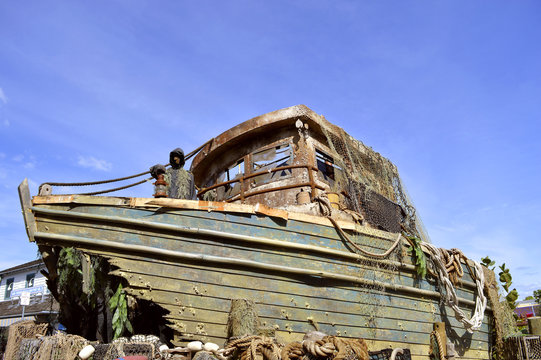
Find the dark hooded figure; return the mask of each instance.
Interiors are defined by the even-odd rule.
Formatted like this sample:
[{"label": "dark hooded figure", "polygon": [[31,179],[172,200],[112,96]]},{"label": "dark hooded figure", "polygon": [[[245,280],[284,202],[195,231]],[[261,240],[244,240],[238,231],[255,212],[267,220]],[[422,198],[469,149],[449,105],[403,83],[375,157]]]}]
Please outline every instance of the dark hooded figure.
[{"label": "dark hooded figure", "polygon": [[[183,168],[185,161],[183,149],[177,148],[170,152],[170,161],[171,167],[166,169],[164,178],[168,185],[166,189],[168,198],[195,200],[196,198],[196,193],[193,175],[188,171]],[[156,178],[158,173],[163,171],[163,165],[156,165],[151,168],[151,175]]]}]

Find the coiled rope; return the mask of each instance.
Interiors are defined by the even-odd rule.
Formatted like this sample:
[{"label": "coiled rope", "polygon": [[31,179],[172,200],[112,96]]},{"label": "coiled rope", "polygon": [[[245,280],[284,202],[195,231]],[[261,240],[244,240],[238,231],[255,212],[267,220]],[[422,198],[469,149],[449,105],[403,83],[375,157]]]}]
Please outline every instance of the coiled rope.
[{"label": "coiled rope", "polygon": [[[453,309],[456,319],[461,322],[466,330],[471,333],[481,327],[485,311],[487,304],[487,300],[483,293],[484,285],[484,274],[480,265],[476,262],[472,260],[475,269],[472,269],[468,263],[468,260],[460,250],[456,249],[448,250],[437,248],[431,244],[422,242],[421,246],[424,252],[427,253],[434,264],[437,274],[432,274],[436,276],[440,284],[440,292],[445,303]],[[458,278],[463,276],[464,272],[460,260],[464,261],[476,283],[477,291],[475,310],[470,320],[458,306],[458,298],[454,287],[458,282]],[[350,239],[332,216],[332,209],[329,201],[325,193],[315,197],[315,200],[319,202],[322,214],[328,218],[342,237],[352,246],[361,253],[367,256],[377,258],[384,258],[390,255],[396,248],[399,244],[403,233],[399,233],[397,239],[388,250],[380,254],[370,252],[363,249]],[[445,294],[442,293],[445,288]]]},{"label": "coiled rope", "polygon": [[445,354],[441,338],[438,332],[434,330],[434,331],[431,332],[430,337],[431,342],[432,354],[434,356],[435,360],[444,360],[445,358]]},{"label": "coiled rope", "polygon": [[[484,313],[487,305],[487,300],[483,293],[484,285],[484,274],[480,264],[470,259],[473,264],[475,272],[471,273],[475,280],[477,291],[475,310],[470,320],[458,306],[458,300],[454,286],[450,279],[446,265],[444,251],[428,243],[422,243],[423,250],[428,254],[436,269],[442,294],[445,288],[445,296],[442,297],[447,305],[452,308],[455,314],[455,318],[462,323],[465,329],[470,333],[480,328],[484,317]],[[457,266],[461,268],[460,261]]]},{"label": "coiled rope", "polygon": [[350,359],[352,354],[356,360],[369,360],[368,348],[364,340],[359,338],[358,339],[342,338],[334,336],[326,336],[319,340],[303,340],[303,343],[298,342],[290,343],[283,348],[281,355],[281,360],[298,360],[302,359],[307,355],[311,356],[308,358],[341,360]]},{"label": "coiled rope", "polygon": [[[98,181],[86,182],[62,183],[64,182],[48,182],[42,183],[39,187],[40,192],[44,185],[63,187],[70,186],[89,186],[105,184],[127,180],[145,175],[150,174],[150,170],[133,175],[112,179]],[[95,195],[114,192],[117,191],[133,187],[152,180],[154,179],[151,177],[146,179],[130,184],[123,186],[105,190],[93,192],[80,193],[76,195]],[[185,156],[185,161],[189,160],[192,157],[196,154],[214,139],[211,139],[191,152]],[[171,165],[167,164],[166,167]]]},{"label": "coiled rope", "polygon": [[226,346],[224,350],[217,354],[221,360],[229,360],[236,356],[233,355],[240,353],[240,360],[258,360],[258,353],[266,360],[280,360],[280,355],[282,351],[282,346],[273,339],[268,337],[255,335],[253,336],[247,336],[229,342]]}]

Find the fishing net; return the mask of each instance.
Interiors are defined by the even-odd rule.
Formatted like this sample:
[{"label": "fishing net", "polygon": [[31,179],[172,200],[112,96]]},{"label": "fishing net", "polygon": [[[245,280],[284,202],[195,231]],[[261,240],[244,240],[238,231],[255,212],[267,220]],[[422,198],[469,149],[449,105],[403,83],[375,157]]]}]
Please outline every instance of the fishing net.
[{"label": "fishing net", "polygon": [[[361,336],[374,339],[378,339],[378,330],[382,325],[380,322],[388,316],[385,304],[386,295],[385,297],[386,290],[383,286],[384,283],[392,284],[397,282],[398,269],[396,264],[402,260],[402,252],[397,247],[386,259],[391,261],[381,261],[376,259],[366,258],[358,260],[358,264],[357,277],[368,280],[373,285],[358,285],[357,294],[356,298],[358,311],[364,321],[365,332]],[[376,238],[371,238],[372,246],[379,249],[386,249],[389,245],[389,241]],[[346,336],[351,334],[343,334],[337,331],[337,335],[342,335]]]},{"label": "fishing net", "polygon": [[347,208],[363,215],[366,222],[376,228],[391,232],[401,232],[403,227],[411,234],[420,238],[426,242],[430,242],[427,234],[404,187],[395,165],[371,148],[347,134],[343,129],[329,123],[320,123],[322,131],[326,138],[331,153],[329,158],[323,160],[331,162],[334,169],[332,191],[339,192],[346,189],[346,200]]},{"label": "fishing net", "polygon": [[34,338],[37,336],[42,336],[46,333],[48,325],[46,324],[37,324],[32,320],[25,321],[21,321],[13,324],[9,327],[8,343],[7,341],[5,356],[6,359],[19,359],[19,350],[21,346],[23,339],[28,338]]},{"label": "fishing net", "polygon": [[67,334],[66,334],[60,332],[52,336],[43,337],[35,356],[31,359],[40,360],[72,360],[77,358],[79,351],[87,345],[88,341],[80,336]]},{"label": "fishing net", "polygon": [[157,337],[149,335],[134,335],[129,340],[126,338],[120,338],[109,344],[94,344],[95,351],[92,356],[92,360],[109,360],[119,358],[126,356],[145,356],[149,359],[160,358],[159,347],[162,344]]},{"label": "fishing net", "polygon": [[[372,360],[388,360],[392,359],[393,349],[388,348],[390,349],[384,349],[380,351],[370,352],[369,353],[369,359]],[[401,353],[396,353],[394,359],[397,360],[411,360],[411,354],[409,349],[403,349]]]},{"label": "fishing net", "polygon": [[[43,336],[39,338],[27,338],[22,340],[15,357],[6,357],[7,359],[22,360],[71,360],[76,359],[78,354],[89,342],[80,336],[58,333],[52,336]],[[92,360],[109,360],[119,358],[126,356],[144,356],[149,359],[156,358],[160,356],[158,349],[161,343],[156,336],[148,335],[134,335],[131,339],[122,338],[118,339],[109,344],[93,344],[95,350],[92,356]]]}]

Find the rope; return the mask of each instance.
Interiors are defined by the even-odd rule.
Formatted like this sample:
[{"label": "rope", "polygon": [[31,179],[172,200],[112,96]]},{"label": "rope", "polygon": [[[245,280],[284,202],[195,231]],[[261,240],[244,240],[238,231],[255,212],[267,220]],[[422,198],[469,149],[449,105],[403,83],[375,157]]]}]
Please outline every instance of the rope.
[{"label": "rope", "polygon": [[395,360],[397,355],[399,354],[402,355],[404,354],[404,350],[401,348],[395,348],[392,352],[391,356],[390,356],[389,360]]},{"label": "rope", "polygon": [[[421,243],[435,266],[440,284],[440,288],[445,288],[445,296],[442,296],[446,304],[453,309],[456,319],[461,322],[467,331],[471,333],[481,327],[484,316],[484,312],[487,305],[487,300],[483,293],[484,283],[484,275],[481,267],[477,262],[472,261],[475,272],[475,280],[477,288],[477,293],[475,310],[470,320],[458,306],[458,300],[455,289],[450,279],[446,266],[450,262],[445,263],[445,251],[437,248],[431,244],[427,243]],[[459,263],[458,267],[462,268]],[[453,267],[455,265],[453,259]],[[461,255],[465,258],[463,254]]]},{"label": "rope", "polygon": [[332,212],[332,206],[329,199],[328,200],[327,194],[323,192],[314,198],[314,200],[318,202],[320,210],[323,216],[327,216],[325,217],[331,216]]},{"label": "rope", "polygon": [[335,219],[330,216],[326,216],[332,223],[335,227],[339,233],[346,241],[363,254],[370,257],[379,258],[385,258],[391,254],[396,248],[399,245],[402,234],[398,233],[397,239],[395,241],[388,250],[383,253],[379,254],[377,253],[373,253],[363,249],[350,239],[340,226]]},{"label": "rope", "polygon": [[[432,348],[432,355],[434,356],[436,360],[444,360],[445,358],[445,352],[444,352],[441,338],[438,332],[434,330],[435,331],[432,331],[430,335]],[[437,354],[434,349],[435,345],[437,348]]]},{"label": "rope", "polygon": [[133,187],[140,184],[147,182],[152,180],[153,178],[151,177],[135,183],[124,186],[119,187],[107,190],[93,192],[85,193],[81,193],[77,195],[95,195],[113,192]]},{"label": "rope", "polygon": [[460,278],[465,274],[461,265],[461,259],[466,259],[463,253],[459,250],[454,248],[450,250],[442,249],[440,248],[441,253],[442,253],[446,269],[449,275],[451,282],[456,286],[459,276]]},{"label": "rope", "polygon": [[282,350],[281,355],[281,359],[284,360],[296,360],[302,358],[304,354],[303,348],[303,344],[299,342],[294,342],[287,344]]},{"label": "rope", "polygon": [[[350,357],[350,352],[354,353],[356,360],[368,360],[368,349],[366,344],[363,339],[356,339],[342,338],[334,336],[326,336],[319,340],[304,340],[302,343],[302,348],[304,349],[304,353],[309,354],[316,358],[321,358],[326,359],[331,358],[334,360],[344,360]],[[298,349],[294,348],[297,352],[298,355]]]},{"label": "rope", "polygon": [[229,342],[222,353],[220,358],[225,360],[232,359],[234,354],[241,351],[240,360],[258,360],[258,353],[266,360],[279,360],[282,349],[273,339],[263,336],[256,336],[254,335],[240,338]]},{"label": "rope", "polygon": [[[146,171],[134,175],[112,179],[106,180],[87,182],[64,183],[58,182],[46,182],[41,184],[39,188],[41,191],[42,186],[46,185],[63,187],[68,186],[88,186],[105,184],[122,181],[138,177],[145,175],[150,174],[150,171]],[[121,190],[135,186],[151,180],[153,178],[149,178],[144,180],[131,184],[125,186],[119,187],[112,189],[94,192],[82,193],[77,195],[96,195],[101,194],[108,193]],[[191,152],[185,156],[185,161],[189,160],[193,156],[201,150],[206,145],[213,141],[213,138]],[[170,166],[170,164],[166,164],[165,167]]]},{"label": "rope", "polygon": [[61,186],[59,187],[68,186],[87,186],[104,184],[121,181],[141,176],[148,174],[150,174],[150,171],[146,171],[141,173],[129,176],[118,178],[106,180],[89,182],[68,183],[50,182],[46,182],[40,185],[41,189],[41,186],[47,184],[51,186]]},{"label": "rope", "polygon": [[[400,242],[401,235],[399,232],[397,239],[393,244],[388,250],[381,254],[373,253],[363,249],[353,242],[340,226],[335,219],[331,216],[332,212],[332,207],[326,193],[322,193],[314,198],[319,204],[322,215],[328,218],[343,238],[356,249],[366,256],[377,258],[385,258],[391,254],[393,250],[397,247]],[[362,216],[356,213],[357,215],[356,219],[362,221]]]}]

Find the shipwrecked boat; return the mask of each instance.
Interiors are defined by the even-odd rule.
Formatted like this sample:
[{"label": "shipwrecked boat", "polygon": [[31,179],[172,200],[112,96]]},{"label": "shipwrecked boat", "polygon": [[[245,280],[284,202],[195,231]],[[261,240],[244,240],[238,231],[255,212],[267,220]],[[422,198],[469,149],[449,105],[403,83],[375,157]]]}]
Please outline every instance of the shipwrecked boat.
[{"label": "shipwrecked boat", "polygon": [[[413,359],[426,359],[434,346],[434,334],[450,344],[461,358],[489,359],[491,350],[491,312],[485,311],[486,299],[483,295],[483,272],[478,265],[457,252],[439,253],[426,236],[414,207],[407,197],[395,165],[305,106],[300,105],[272,112],[241,123],[204,144],[192,161],[191,169],[198,189],[198,201],[163,198],[135,198],[82,195],[52,195],[50,183],[42,185],[40,194],[31,198],[25,181],[19,188],[28,237],[38,244],[51,273],[55,272],[57,248],[74,247],[84,253],[105,258],[113,269],[110,274],[124,279],[127,292],[137,301],[151,302],[164,310],[167,326],[174,331],[174,345],[198,339],[222,344],[228,337],[228,318],[232,299],[247,299],[256,303],[260,329],[270,331],[285,342],[300,340],[305,332],[316,329],[330,335],[365,339],[370,350],[400,347],[410,349]],[[431,255],[434,275],[419,276],[423,271],[419,251]],[[408,245],[414,249],[413,256],[408,252]]]}]

